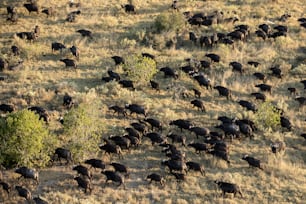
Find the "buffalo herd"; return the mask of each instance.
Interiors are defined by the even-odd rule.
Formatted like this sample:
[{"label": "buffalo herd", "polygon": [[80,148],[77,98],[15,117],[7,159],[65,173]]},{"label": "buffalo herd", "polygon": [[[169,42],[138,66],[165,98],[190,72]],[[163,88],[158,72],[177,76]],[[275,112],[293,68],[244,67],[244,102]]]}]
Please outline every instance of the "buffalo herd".
[{"label": "buffalo herd", "polygon": [[[67,171],[76,175],[70,181],[83,190],[86,196],[89,196],[100,188],[115,187],[107,183],[111,181],[124,190],[132,188],[129,182],[139,176],[129,160],[133,157],[133,152],[141,149],[149,159],[151,151],[158,154],[158,163],[151,169],[142,169],[146,175],[141,179],[146,180],[146,185],[156,182],[160,188],[164,188],[174,180],[178,185],[189,180],[190,172],[210,185],[211,178],[215,187],[220,189],[224,198],[227,194],[240,195],[238,199],[244,199],[255,186],[240,180],[239,185],[233,180],[217,178],[213,174],[212,161],[216,161],[230,169],[246,171],[255,176],[259,174],[272,175],[269,162],[263,154],[256,155],[251,148],[242,154],[235,150],[236,146],[260,144],[260,150],[271,156],[282,158],[287,148],[291,151],[302,151],[292,146],[292,141],[283,135],[290,134],[302,143],[305,136],[306,72],[305,67],[297,78],[281,64],[276,62],[261,62],[254,53],[251,59],[237,58],[225,63],[225,54],[215,51],[221,46],[236,49],[250,45],[254,40],[258,43],[279,46],[279,38],[284,40],[294,32],[305,33],[306,17],[300,17],[296,19],[297,27],[291,28],[287,21],[296,18],[286,13],[279,17],[274,22],[266,21],[254,26],[243,22],[243,16],[233,15],[219,10],[208,13],[185,11],[181,1],[174,0],[167,2],[167,12],[181,12],[185,20],[188,36],[185,41],[186,45],[177,45],[176,49],[191,49],[200,50],[202,57],[194,56],[185,60],[184,65],[178,66],[161,62],[162,54],[154,55],[148,52],[142,52],[141,56],[155,61],[157,65],[157,74],[144,85],[140,87],[137,81],[130,80],[125,73],[120,72],[121,67],[126,65],[126,58],[129,54],[112,53],[106,60],[110,61],[108,68],[104,68],[102,78],[97,79],[103,87],[111,83],[120,85],[120,89],[130,93],[145,92],[157,98],[170,97],[167,106],[179,112],[183,104],[186,112],[192,113],[194,117],[177,116],[162,118],[163,113],[158,113],[144,101],[108,100],[105,113],[106,117],[129,125],[119,128],[115,136],[104,132],[100,143],[95,145],[99,148],[102,158],[92,157],[76,164],[74,154],[65,145],[55,148],[50,158],[50,166],[65,167]],[[64,27],[71,24],[75,28],[74,32],[82,36],[81,41],[89,44],[97,42],[99,27],[84,28],[84,24],[78,27],[78,18],[88,11],[86,4],[70,0],[67,5],[71,11],[63,21],[55,19],[61,18],[58,5],[42,7],[39,1],[33,0],[24,1],[22,5],[9,1],[6,10],[5,23],[17,29],[11,40],[25,41],[26,44],[33,44],[43,40],[40,23],[25,31],[18,31],[18,25],[26,18],[42,18]],[[34,198],[35,190],[44,180],[39,177],[41,171],[21,165],[13,170],[1,168],[0,187],[1,196],[7,194],[0,202],[17,195],[30,203],[49,203],[38,195]],[[73,42],[70,43],[59,37],[50,44],[49,54],[59,56],[57,63],[64,63],[66,68],[72,68],[76,72],[84,67],[82,49]],[[264,133],[254,117],[259,111],[261,104],[271,100],[275,112],[279,113],[279,121],[278,130],[282,137],[274,141],[261,137]],[[25,50],[18,44],[14,43],[9,46],[9,55],[0,55],[1,85],[9,82],[7,73],[17,73],[25,68]],[[36,114],[48,125],[54,121],[64,123],[64,118],[54,120],[49,106],[39,104],[25,107]],[[131,2],[117,6],[126,14],[124,18],[140,16],[145,8],[141,8]],[[65,112],[78,106],[74,93],[66,93],[61,98],[62,107]],[[22,109],[19,105],[1,99],[0,110],[2,117],[15,111]],[[235,81],[226,83],[221,79],[226,70],[230,71]],[[285,99],[290,106],[285,109],[279,106],[278,96]],[[250,92],[241,94],[232,83],[246,83],[239,85]],[[13,182],[5,177],[9,172],[21,175]],[[170,98],[173,90],[181,103],[176,107],[178,101]],[[104,185],[96,185],[100,177],[105,178]],[[213,113],[216,106],[223,106],[217,115]],[[14,65],[11,59],[18,57],[23,59]],[[216,31],[223,26],[233,28],[226,31]],[[301,114],[302,120],[287,112]],[[235,107],[235,112],[224,107]],[[247,82],[239,82],[241,78],[246,78]],[[214,32],[198,32],[209,29]],[[291,62],[295,59],[285,58]],[[210,0],[204,3],[213,4]],[[271,65],[263,68],[263,64]],[[97,53],[94,49],[90,54]],[[195,3],[193,10],[197,10]],[[104,161],[107,156],[109,162]],[[25,8],[27,12],[21,12]]]}]

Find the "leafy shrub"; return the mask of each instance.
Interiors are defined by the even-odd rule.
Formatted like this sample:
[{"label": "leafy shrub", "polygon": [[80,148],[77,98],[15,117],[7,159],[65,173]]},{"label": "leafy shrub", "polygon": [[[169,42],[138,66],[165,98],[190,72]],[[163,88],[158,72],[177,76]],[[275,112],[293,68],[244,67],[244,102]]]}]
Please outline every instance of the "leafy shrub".
[{"label": "leafy shrub", "polygon": [[69,112],[64,115],[64,136],[65,134],[64,141],[65,145],[72,153],[74,161],[78,162],[84,160],[88,154],[96,154],[99,150],[98,146],[100,141],[99,131],[101,130],[101,122],[98,121],[98,116],[96,110],[96,106],[92,104],[85,104],[83,103],[78,106],[73,108],[69,110]]},{"label": "leafy shrub", "polygon": [[173,12],[171,13],[163,13],[157,16],[154,23],[154,27],[158,33],[160,33],[164,31],[175,31],[179,30],[183,28],[185,24],[185,18],[183,14],[179,12]]},{"label": "leafy shrub", "polygon": [[31,167],[34,166],[41,167],[46,166],[50,159],[49,154],[50,156],[56,141],[54,137],[50,134],[43,120],[39,120],[39,116],[31,111],[25,109],[8,115],[7,118],[1,118],[0,127],[0,163],[7,167],[11,167],[23,165]]},{"label": "leafy shrub", "polygon": [[275,129],[279,124],[280,126],[280,121],[281,111],[276,108],[271,102],[263,102],[258,108],[258,110],[255,115],[255,121],[260,129],[269,128]]},{"label": "leafy shrub", "polygon": [[123,68],[124,70],[127,74],[129,79],[136,82],[136,81],[140,83],[146,83],[153,78],[153,77],[157,72],[156,62],[152,59],[147,57],[142,57],[142,55],[131,55],[126,58],[125,63]]}]

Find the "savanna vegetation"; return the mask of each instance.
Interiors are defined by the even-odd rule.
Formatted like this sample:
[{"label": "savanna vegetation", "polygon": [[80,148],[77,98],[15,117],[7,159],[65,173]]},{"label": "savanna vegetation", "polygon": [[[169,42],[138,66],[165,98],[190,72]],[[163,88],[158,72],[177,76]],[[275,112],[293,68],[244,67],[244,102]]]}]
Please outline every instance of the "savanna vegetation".
[{"label": "savanna vegetation", "polygon": [[[44,13],[29,12],[22,6],[27,0],[1,0],[0,5],[0,58],[9,64],[1,72],[1,88],[0,103],[15,105],[13,113],[1,113],[0,126],[0,161],[3,180],[13,185],[9,196],[0,188],[0,203],[24,203],[24,199],[17,195],[14,185],[26,186],[34,197],[39,195],[50,203],[187,203],[303,203],[305,199],[306,184],[306,141],[300,135],[306,131],[305,108],[294,99],[299,96],[305,96],[306,92],[301,81],[306,79],[306,29],[300,25],[299,18],[306,17],[306,8],[304,0],[287,1],[283,0],[206,0],[178,0],[178,11],[171,8],[172,1],[114,0],[105,1],[99,0],[81,1],[81,7],[70,7],[67,0],[37,0],[40,10],[51,7],[57,12],[48,18]],[[230,163],[206,153],[196,154],[191,147],[176,144],[186,155],[186,160],[198,162],[205,167],[206,175],[191,171],[186,176],[185,181],[178,182],[161,163],[166,157],[157,144],[152,147],[150,139],[143,137],[140,146],[123,151],[123,158],[113,155],[104,154],[98,147],[111,135],[125,135],[130,123],[143,119],[143,115],[117,115],[108,109],[113,105],[123,106],[134,103],[143,105],[149,117],[160,120],[163,127],[161,135],[165,136],[170,132],[185,135],[187,143],[204,141],[203,136],[198,138],[192,133],[169,125],[170,120],[189,119],[194,125],[222,132],[214,127],[220,124],[219,116],[253,120],[258,128],[251,137],[224,138],[228,145]],[[77,175],[71,168],[89,158],[101,158],[105,163],[116,162],[124,164],[129,168],[130,176],[125,179],[125,188],[111,183],[105,184],[105,177],[100,170],[90,169],[93,174],[92,183],[93,189],[91,193],[84,193],[73,178]],[[199,69],[209,79],[212,86],[220,85],[230,89],[232,98],[221,97],[215,89],[206,89],[179,68],[190,64],[195,67],[198,61],[209,60],[205,55],[209,53],[217,53],[221,59],[219,63],[212,63],[210,69]],[[249,36],[244,40],[235,40],[233,45],[221,43],[208,47],[199,45],[199,36],[211,36],[215,33],[228,33],[241,24],[249,25]],[[237,18],[235,22],[214,23],[210,26],[190,25],[187,21],[187,11],[193,14],[203,12],[206,16],[222,12],[224,19]],[[263,22],[272,27],[278,25],[287,25],[288,29],[286,36],[263,39],[256,36],[255,32]],[[23,164],[39,171],[39,185],[24,179],[18,180],[18,174],[14,173],[14,168]],[[237,184],[241,189],[243,197],[228,194],[223,198],[214,180],[220,180]],[[61,165],[56,160],[52,166],[53,150],[62,146],[72,152],[73,164]],[[109,70],[119,73],[121,78],[134,81],[135,90],[124,88],[116,80],[105,82],[100,79],[107,76]],[[265,92],[265,102],[255,99],[249,94],[261,91],[254,85],[264,83],[272,86],[271,93]],[[37,24],[41,28],[38,38],[32,42],[18,37],[15,33],[32,31]],[[50,117],[49,123],[45,122],[32,112],[26,109],[32,106],[40,106],[46,109]],[[240,159],[247,154],[261,160],[265,170],[249,168],[248,163]],[[193,88],[201,91],[201,99],[204,103],[206,111],[201,112],[189,103],[195,98]],[[286,143],[286,151],[273,155],[270,146],[271,141],[279,140]],[[151,173],[158,173],[165,177],[165,186],[154,182],[150,183],[144,178]],[[7,21],[7,9],[9,5],[16,6],[19,18],[17,22]],[[158,69],[167,66],[173,68],[179,79],[167,78]],[[248,100],[256,105],[257,112],[248,111],[236,102],[240,100]],[[63,106],[63,96],[68,93],[73,98],[74,104],[70,110]],[[234,61],[241,62],[244,70],[241,74],[232,70],[229,63]],[[291,121],[292,130],[281,127],[281,114]],[[272,76],[270,68],[278,65],[283,73],[281,78]],[[122,6],[130,2],[135,5],[136,13],[126,13]],[[76,68],[67,67],[61,62],[63,58],[75,59]],[[61,42],[67,47],[59,51],[51,51],[52,42]],[[82,12],[75,16],[75,22],[67,22],[67,14],[78,9]],[[116,55],[123,57],[127,63],[116,66],[111,57]],[[77,60],[68,49],[73,45],[79,48],[80,54]],[[92,37],[83,37],[77,32],[80,28],[92,31]],[[262,72],[267,76],[263,82],[252,75],[256,72]],[[152,90],[149,80],[158,81],[160,91]],[[14,45],[20,49],[20,55],[14,55],[10,49]],[[195,44],[190,38],[189,32],[193,32],[198,38]],[[261,62],[258,67],[250,66],[247,61]],[[156,59],[143,57],[141,53],[151,53]],[[288,87],[295,87],[297,94],[290,94]],[[285,14],[291,14],[286,19],[280,18]],[[62,116],[63,124],[58,121]],[[108,165],[105,169],[114,169]],[[21,62],[22,66],[15,67]]]}]

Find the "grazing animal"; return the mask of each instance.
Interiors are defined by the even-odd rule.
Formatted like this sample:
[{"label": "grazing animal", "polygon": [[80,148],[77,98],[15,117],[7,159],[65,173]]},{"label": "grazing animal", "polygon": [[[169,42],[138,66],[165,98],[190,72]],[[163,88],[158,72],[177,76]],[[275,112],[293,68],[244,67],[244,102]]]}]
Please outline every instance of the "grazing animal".
[{"label": "grazing animal", "polygon": [[7,6],[7,15],[9,16],[14,14],[15,12],[16,14],[16,7],[15,7],[11,5],[9,6]]},{"label": "grazing animal", "polygon": [[137,104],[126,104],[125,107],[127,109],[130,111],[130,115],[134,113],[137,114],[141,114],[145,116],[146,117],[147,115],[145,110],[144,107],[141,106]]},{"label": "grazing animal", "polygon": [[125,135],[122,137],[128,139],[128,140],[130,144],[130,146],[138,147],[140,144],[141,143],[140,138],[132,136],[133,135]]},{"label": "grazing animal", "polygon": [[246,31],[239,29],[241,30],[235,30],[227,34],[227,36],[231,38],[233,40],[237,40],[244,41],[246,37],[244,33]]},{"label": "grazing animal", "polygon": [[241,74],[244,72],[242,64],[238,62],[234,61],[235,62],[230,62],[229,65],[232,66],[233,71],[236,71],[240,73]]},{"label": "grazing animal", "polygon": [[153,90],[154,88],[156,91],[160,91],[159,87],[159,83],[156,82],[152,80],[150,80],[150,84]]},{"label": "grazing animal", "polygon": [[91,166],[90,168],[93,168],[91,167],[96,168],[94,169],[98,168],[102,170],[104,170],[106,165],[105,165],[103,161],[99,159],[89,159],[87,160],[83,163],[88,164]]},{"label": "grazing animal", "polygon": [[114,182],[118,182],[119,183],[118,188],[121,185],[123,185],[125,189],[125,186],[123,177],[121,177],[118,173],[113,171],[108,171],[108,170],[106,171],[102,171],[101,173],[105,175],[107,177],[105,183],[105,184],[110,180]]},{"label": "grazing animal", "polygon": [[263,93],[255,92],[250,94],[252,95],[250,96],[254,96],[257,100],[262,100],[263,102],[266,101],[266,97]]},{"label": "grazing animal", "polygon": [[90,37],[88,38],[93,39],[92,32],[88,30],[84,29],[80,29],[75,32],[77,32],[81,34],[83,38],[84,37]]},{"label": "grazing animal", "polygon": [[11,186],[6,182],[0,180],[0,186],[2,186],[2,189],[7,192],[7,194],[8,196],[11,190]]},{"label": "grazing animal", "polygon": [[231,99],[232,97],[231,91],[227,88],[222,86],[214,86],[213,88],[218,90],[220,96],[225,96],[229,101],[230,97]]},{"label": "grazing animal", "polygon": [[[135,129],[131,128],[129,128],[129,127],[124,129],[127,131],[128,135],[135,137],[139,139],[140,139],[141,136],[140,135]],[[141,132],[142,133],[145,131]]]},{"label": "grazing animal", "polygon": [[150,59],[155,60],[155,56],[151,54],[147,53],[142,53],[142,57],[145,58],[145,57],[150,58]]},{"label": "grazing animal", "polygon": [[289,131],[293,130],[292,129],[292,125],[289,119],[283,116],[281,116],[280,119],[281,125],[282,127],[287,129]]},{"label": "grazing animal", "polygon": [[72,158],[72,154],[71,154],[70,150],[62,148],[56,148],[55,152],[52,159],[52,164],[54,161],[56,157],[60,162],[60,164],[62,164],[61,162],[61,158],[66,160],[66,164],[70,164],[68,163],[73,162]]},{"label": "grazing animal", "polygon": [[189,32],[189,40],[193,42],[194,44],[195,45],[197,41],[197,38],[195,34],[193,33],[195,32]]},{"label": "grazing animal", "polygon": [[181,173],[174,172],[170,172],[176,179],[178,181],[184,181],[185,179],[185,174]]},{"label": "grazing animal", "polygon": [[166,137],[171,138],[173,144],[175,142],[180,143],[184,146],[186,146],[186,137],[184,136],[178,135],[170,132]]},{"label": "grazing animal", "polygon": [[145,118],[144,121],[150,124],[153,132],[154,127],[155,128],[156,128],[160,131],[162,131],[162,123],[158,120],[151,118]]},{"label": "grazing animal", "polygon": [[72,97],[67,93],[66,92],[63,98],[63,106],[68,108],[69,110],[74,104]]},{"label": "grazing animal", "polygon": [[206,111],[203,101],[196,99],[194,100],[192,100],[191,103],[194,107],[196,107],[203,112],[207,112]]},{"label": "grazing animal", "polygon": [[99,146],[100,149],[105,151],[105,152],[109,154],[114,153],[112,154],[117,154],[119,155],[119,159],[120,157],[123,158],[122,154],[122,150],[121,150],[120,146],[112,144],[108,142],[106,144],[102,145]]},{"label": "grazing animal", "polygon": [[294,100],[298,102],[300,107],[304,106],[305,104],[306,106],[306,97],[296,97],[298,98],[294,98],[296,99]]},{"label": "grazing animal", "polygon": [[165,160],[167,161],[162,161],[161,164],[167,166],[169,169],[171,174],[174,171],[172,170],[176,171],[183,172],[187,173],[187,167],[185,163],[183,161],[179,160]]},{"label": "grazing animal", "polygon": [[271,150],[274,154],[279,153],[282,151],[285,151],[286,146],[284,142],[279,140],[278,140],[274,142],[273,142],[270,144]]},{"label": "grazing animal", "polygon": [[48,204],[48,202],[44,200],[38,196],[38,197],[33,198],[33,199],[35,203],[36,204]]},{"label": "grazing animal", "polygon": [[146,132],[146,127],[143,123],[139,122],[141,123],[134,122],[134,123],[129,124],[136,130],[140,133],[143,134]]},{"label": "grazing animal", "polygon": [[39,180],[39,176],[38,172],[34,169],[31,169],[27,167],[23,166],[24,167],[17,168],[15,171],[15,173],[17,173],[21,175],[20,178],[22,177],[31,179],[35,180],[38,185]]},{"label": "grazing animal", "polygon": [[212,87],[211,84],[211,83],[210,79],[202,74],[194,74],[193,77],[198,83],[200,86],[205,86],[206,88],[207,89]]},{"label": "grazing animal", "polygon": [[107,109],[115,111],[114,112],[114,114],[117,113],[119,117],[119,114],[122,114],[125,118],[127,115],[127,114],[125,110],[125,108],[115,105],[111,106]]},{"label": "grazing animal", "polygon": [[292,87],[288,87],[287,89],[290,93],[292,95],[297,95],[297,91],[296,88]]},{"label": "grazing animal", "polygon": [[51,45],[52,52],[59,50],[60,50],[61,53],[63,48],[64,49],[67,47],[63,44],[58,42],[53,42]]},{"label": "grazing animal", "polygon": [[22,39],[25,39],[31,42],[37,39],[37,34],[36,36],[35,32],[18,32],[20,33],[16,33],[16,36]]},{"label": "grazing animal", "polygon": [[69,48],[73,56],[75,56],[78,60],[79,58],[80,52],[78,48],[74,45],[73,46]]},{"label": "grazing animal", "polygon": [[34,113],[39,115],[39,120],[43,119],[46,123],[48,123],[50,119],[49,115],[46,109],[43,108],[38,106],[31,106],[33,107],[29,107],[28,110],[35,112]]},{"label": "grazing animal", "polygon": [[260,90],[264,92],[268,92],[271,93],[271,90],[272,86],[271,85],[263,84],[258,84],[254,86],[260,89]]},{"label": "grazing animal", "polygon": [[127,176],[128,178],[129,174],[127,167],[125,165],[118,163],[113,162],[109,164],[112,166],[113,166],[116,172],[124,173],[125,175],[126,178]]},{"label": "grazing animal", "polygon": [[211,68],[211,63],[210,62],[205,60],[201,60],[200,63],[200,68],[207,69]]},{"label": "grazing animal", "polygon": [[212,62],[218,62],[216,63],[220,62],[220,56],[213,53],[208,53],[210,54],[206,54],[205,56],[211,59]]},{"label": "grazing animal", "polygon": [[224,131],[225,135],[228,136],[236,136],[236,138],[239,138],[240,134],[240,131],[239,126],[234,123],[224,123],[222,124],[214,127],[219,128]]},{"label": "grazing animal", "polygon": [[12,105],[6,104],[0,104],[0,111],[4,113],[10,113],[14,111],[15,109],[16,108]]},{"label": "grazing animal", "polygon": [[195,97],[200,98],[201,98],[201,92],[197,89],[194,88],[192,89],[194,92]]},{"label": "grazing animal", "polygon": [[11,46],[12,54],[13,52],[14,56],[20,55],[20,51],[18,47],[16,45],[12,45],[14,46]]},{"label": "grazing animal", "polygon": [[73,11],[69,13],[68,14],[66,20],[67,22],[71,22],[72,24],[72,22],[76,22],[76,20],[77,16],[81,14],[81,11],[79,10],[75,11]]},{"label": "grazing animal", "polygon": [[122,57],[118,56],[113,56],[111,57],[114,61],[116,66],[117,65],[124,64],[125,62],[125,61]]},{"label": "grazing animal", "polygon": [[173,0],[173,4],[172,2],[171,7],[173,10],[178,10],[177,3],[179,2],[177,0]]},{"label": "grazing animal", "polygon": [[202,175],[205,176],[205,172],[204,167],[199,164],[200,163],[190,161],[188,162],[186,162],[187,168],[188,166],[188,171],[191,170],[192,170],[196,171],[201,172]]},{"label": "grazing animal", "polygon": [[15,188],[17,191],[19,196],[24,198],[28,201],[30,201],[32,199],[32,195],[30,191],[26,188],[21,186],[15,186]]},{"label": "grazing animal", "polygon": [[129,149],[131,144],[130,145],[130,140],[128,138],[121,136],[110,136],[109,139],[113,141],[115,141],[113,142],[121,148],[124,149]]},{"label": "grazing animal", "polygon": [[18,14],[15,10],[12,14],[8,15],[7,19],[5,20],[10,21],[13,23],[17,23],[19,18]]},{"label": "grazing animal", "polygon": [[26,3],[22,5],[27,9],[29,13],[33,12],[37,12],[38,15],[39,13],[39,7],[37,3],[38,2],[33,2],[29,3]]},{"label": "grazing animal", "polygon": [[253,111],[255,113],[257,110],[255,104],[252,103],[248,101],[244,100],[239,100],[238,102],[240,105],[248,110]]},{"label": "grazing animal", "polygon": [[84,189],[84,193],[87,193],[89,189],[89,193],[93,192],[92,191],[92,186],[90,182],[90,180],[82,178],[83,177],[75,177],[74,180],[76,180],[78,184],[78,187],[80,187]]},{"label": "grazing animal", "polygon": [[225,161],[229,164],[230,164],[228,152],[223,150],[219,150],[217,149],[215,150],[211,150],[207,152],[207,153],[217,157]]},{"label": "grazing animal", "polygon": [[202,47],[205,45],[205,47],[210,48],[212,48],[213,44],[213,43],[210,37],[206,36],[201,36],[199,40],[201,48]]},{"label": "grazing animal", "polygon": [[204,143],[191,143],[186,146],[194,147],[193,148],[195,149],[196,153],[200,154],[203,150],[204,152],[208,151],[208,146]]},{"label": "grazing animal", "polygon": [[180,128],[180,129],[182,133],[182,129],[186,129],[186,130],[190,129],[193,125],[192,124],[189,120],[179,119],[178,120],[174,120],[169,123],[169,125],[174,125]]},{"label": "grazing animal", "polygon": [[46,8],[41,11],[43,13],[47,15],[47,17],[51,17],[55,15],[56,11],[53,7],[48,7],[50,8]]},{"label": "grazing animal", "polygon": [[238,192],[242,198],[243,197],[240,189],[236,184],[228,183],[229,182],[218,181],[216,180],[215,182],[222,191],[222,193],[223,197],[224,197],[226,193],[233,193],[235,197]]},{"label": "grazing animal", "polygon": [[127,5],[121,5],[122,8],[124,8],[125,12],[128,13],[136,14],[136,10],[134,5],[130,4],[125,4]]},{"label": "grazing animal", "polygon": [[68,67],[72,67],[76,69],[77,67],[76,61],[72,59],[64,58],[66,59],[60,59],[59,61],[63,62],[64,64],[65,62],[65,66]]},{"label": "grazing animal", "polygon": [[134,92],[135,88],[133,82],[134,81],[128,80],[121,80],[118,82],[122,87],[127,88],[131,88]]},{"label": "grazing animal", "polygon": [[304,89],[306,89],[306,80],[301,80],[300,83],[302,83],[304,85]]},{"label": "grazing animal", "polygon": [[78,172],[76,173],[83,175],[83,176],[87,176],[89,180],[90,178],[90,181],[92,177],[91,173],[88,168],[82,165],[78,165],[72,168],[74,169],[71,169]]},{"label": "grazing animal", "polygon": [[246,155],[242,157],[242,161],[243,160],[247,161],[250,167],[252,166],[260,169],[263,170],[262,165],[260,161],[261,160],[256,159],[253,157],[251,157],[247,155]]},{"label": "grazing animal", "polygon": [[108,70],[107,72],[109,76],[117,81],[119,81],[121,78],[119,74],[118,73],[111,70]]},{"label": "grazing animal", "polygon": [[300,136],[304,138],[306,141],[306,133],[301,133]]},{"label": "grazing animal", "polygon": [[148,133],[144,136],[147,137],[151,140],[152,145],[154,145],[156,143],[160,144],[161,143],[165,142],[165,140],[160,134],[153,132],[149,133]]},{"label": "grazing animal", "polygon": [[264,81],[265,79],[265,75],[259,72],[256,72],[252,75],[255,77],[259,80],[260,80]]},{"label": "grazing animal", "polygon": [[281,79],[282,77],[281,68],[280,70],[280,65],[276,65],[276,66],[270,68],[271,72],[272,71],[271,75]]},{"label": "grazing animal", "polygon": [[189,128],[189,131],[194,132],[198,139],[198,136],[202,136],[205,137],[209,136],[210,132],[211,131],[207,128],[201,127],[193,127]]},{"label": "grazing animal", "polygon": [[252,66],[257,67],[261,64],[259,62],[253,61],[249,61],[246,63]]},{"label": "grazing animal", "polygon": [[0,71],[2,71],[8,69],[8,64],[7,60],[0,58]]},{"label": "grazing animal", "polygon": [[153,181],[158,182],[162,185],[160,186],[164,186],[165,179],[164,181],[164,179],[161,175],[154,173],[150,174],[146,177],[146,179],[150,179],[150,183]]},{"label": "grazing animal", "polygon": [[164,68],[160,68],[160,71],[164,73],[164,78],[168,78],[166,77],[177,79],[178,77],[178,75],[172,68],[168,67],[162,67]]}]

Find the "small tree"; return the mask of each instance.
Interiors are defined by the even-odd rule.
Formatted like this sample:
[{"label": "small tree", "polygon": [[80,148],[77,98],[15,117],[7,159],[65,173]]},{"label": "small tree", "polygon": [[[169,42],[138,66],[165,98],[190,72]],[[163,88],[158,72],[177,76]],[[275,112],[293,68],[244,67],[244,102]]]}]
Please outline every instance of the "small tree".
[{"label": "small tree", "polygon": [[0,152],[0,163],[7,167],[11,167],[23,165],[31,167],[34,166],[41,167],[46,166],[50,159],[49,155],[50,155],[53,148],[53,144],[57,141],[50,134],[43,120],[39,120],[39,116],[31,111],[25,109],[8,115],[7,118],[1,118],[0,127],[0,137],[1,141]]},{"label": "small tree", "polygon": [[260,129],[269,128],[275,129],[279,124],[280,126],[280,121],[281,111],[276,108],[271,102],[264,102],[258,107],[258,111],[255,114],[255,121]]},{"label": "small tree", "polygon": [[99,150],[98,145],[100,141],[99,131],[101,131],[101,122],[98,121],[97,111],[94,109],[96,106],[89,104],[80,104],[79,106],[74,108],[70,109],[68,113],[64,115],[64,133],[65,137],[64,138],[67,148],[71,151],[75,161],[83,161],[88,154],[96,154]]},{"label": "small tree", "polygon": [[123,68],[124,70],[127,74],[129,79],[136,82],[142,83],[146,83],[153,78],[153,77],[157,72],[156,62],[152,59],[147,57],[142,57],[142,55],[131,55],[126,58],[125,63]]},{"label": "small tree", "polygon": [[162,13],[156,17],[155,21],[154,22],[154,27],[158,33],[160,33],[164,31],[176,31],[181,29],[184,28],[185,24],[185,18],[183,14],[179,12],[173,12],[169,13]]}]

